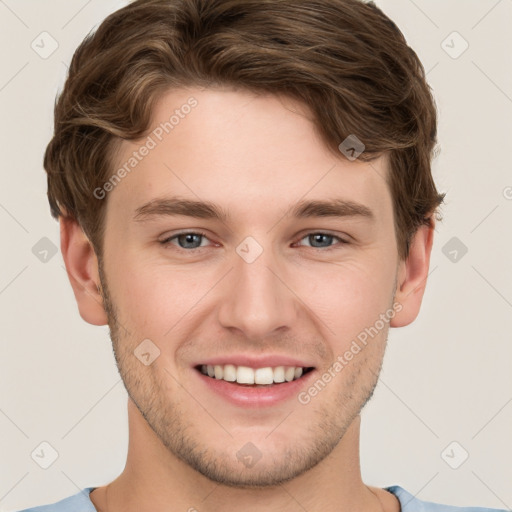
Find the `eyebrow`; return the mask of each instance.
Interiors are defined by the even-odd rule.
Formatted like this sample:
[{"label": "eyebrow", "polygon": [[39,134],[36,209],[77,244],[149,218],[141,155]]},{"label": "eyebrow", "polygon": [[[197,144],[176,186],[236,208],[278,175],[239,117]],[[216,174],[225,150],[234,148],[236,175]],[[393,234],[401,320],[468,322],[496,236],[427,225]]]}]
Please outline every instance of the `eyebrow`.
[{"label": "eyebrow", "polygon": [[[229,220],[229,213],[210,201],[197,201],[175,197],[154,199],[135,209],[134,221],[143,222],[152,218],[162,216],[184,216],[196,218],[218,220],[225,222]],[[372,210],[365,205],[347,200],[333,199],[331,200],[322,200],[300,201],[291,210],[291,215],[296,218],[333,217],[359,217],[374,220],[375,216]]]}]

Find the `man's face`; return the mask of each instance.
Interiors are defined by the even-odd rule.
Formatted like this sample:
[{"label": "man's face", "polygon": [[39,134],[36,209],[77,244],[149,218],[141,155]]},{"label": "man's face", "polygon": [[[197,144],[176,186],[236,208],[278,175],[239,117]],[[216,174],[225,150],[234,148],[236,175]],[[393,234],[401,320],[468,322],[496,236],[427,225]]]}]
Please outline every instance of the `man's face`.
[{"label": "man's face", "polygon": [[[190,89],[169,92],[156,106],[152,128],[156,128],[193,96],[198,105],[183,109],[172,131],[151,135],[155,144],[108,195],[102,279],[116,359],[130,398],[167,449],[208,478],[229,485],[273,485],[304,473],[331,453],[374,390],[384,353],[388,327],[374,329],[381,314],[392,308],[398,262],[391,195],[386,184],[387,162],[383,157],[369,164],[335,157],[324,146],[300,104],[272,96],[258,96],[247,92]],[[224,365],[264,367],[290,366],[314,368],[296,380],[263,387],[220,381],[201,373],[202,366],[215,363],[232,376],[233,368],[225,369]],[[226,217],[221,219],[186,209],[179,216],[169,205],[154,209],[155,202],[175,199],[213,203]],[[320,215],[323,211],[310,207],[297,216],[297,205],[315,201],[346,202],[340,215]],[[335,372],[332,365],[349,350],[361,331],[373,327],[365,346]],[[115,169],[124,165],[147,140],[122,144]],[[316,394],[307,392],[331,367],[331,379]],[[269,375],[281,380],[281,368]],[[251,372],[240,371],[238,376],[251,378]],[[268,377],[268,369],[255,374]]]}]

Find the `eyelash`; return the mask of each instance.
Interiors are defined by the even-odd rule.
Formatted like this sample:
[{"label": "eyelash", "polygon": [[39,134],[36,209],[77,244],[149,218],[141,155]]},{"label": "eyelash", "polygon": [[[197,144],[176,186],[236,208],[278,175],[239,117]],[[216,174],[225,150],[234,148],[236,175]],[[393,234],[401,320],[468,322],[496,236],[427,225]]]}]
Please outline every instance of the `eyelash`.
[{"label": "eyelash", "polygon": [[[197,252],[208,247],[202,247],[187,249],[182,248],[172,243],[172,240],[176,239],[180,236],[186,235],[188,234],[199,235],[209,240],[208,235],[201,231],[185,231],[173,235],[161,241],[160,244],[165,247],[172,245],[179,251],[184,252]],[[333,246],[321,248],[315,247],[307,247],[310,249],[323,252],[328,252],[349,244],[350,243],[340,237],[326,232],[318,231],[312,231],[303,235],[296,243],[301,241],[308,236],[317,235],[325,235],[334,239],[338,240],[339,244]]]}]

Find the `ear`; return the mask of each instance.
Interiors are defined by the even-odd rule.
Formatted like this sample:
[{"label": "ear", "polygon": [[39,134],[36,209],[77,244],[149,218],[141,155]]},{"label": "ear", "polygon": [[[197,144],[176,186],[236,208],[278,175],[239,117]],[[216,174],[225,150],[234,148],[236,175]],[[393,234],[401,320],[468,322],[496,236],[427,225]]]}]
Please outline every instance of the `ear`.
[{"label": "ear", "polygon": [[429,268],[431,251],[433,242],[434,225],[434,221],[431,217],[430,225],[424,225],[419,228],[411,240],[409,254],[406,260],[400,262],[397,277],[397,287],[395,295],[395,302],[401,303],[402,308],[394,317],[390,322],[390,327],[402,327],[408,325],[414,321],[418,315],[422,301],[426,285]]},{"label": "ear", "polygon": [[103,304],[103,300],[99,291],[100,285],[97,256],[91,243],[78,223],[73,218],[60,216],[60,231],[61,249],[67,272],[79,309],[80,316],[87,322],[94,325],[107,325],[108,319]]}]

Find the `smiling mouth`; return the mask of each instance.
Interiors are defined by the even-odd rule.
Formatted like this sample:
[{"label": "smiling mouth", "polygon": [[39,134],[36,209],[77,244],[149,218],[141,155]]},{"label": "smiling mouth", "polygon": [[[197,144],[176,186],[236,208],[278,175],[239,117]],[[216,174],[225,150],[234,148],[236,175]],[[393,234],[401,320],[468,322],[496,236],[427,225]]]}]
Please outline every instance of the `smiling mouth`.
[{"label": "smiling mouth", "polygon": [[314,369],[313,367],[303,367],[285,366],[254,368],[243,366],[238,366],[230,364],[224,365],[199,365],[194,368],[205,376],[218,380],[222,380],[231,383],[251,387],[269,387],[278,384],[288,383],[299,379]]}]

